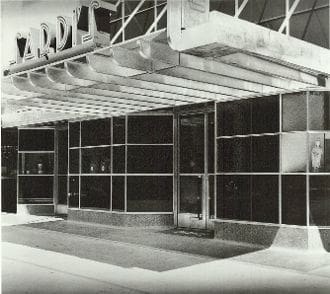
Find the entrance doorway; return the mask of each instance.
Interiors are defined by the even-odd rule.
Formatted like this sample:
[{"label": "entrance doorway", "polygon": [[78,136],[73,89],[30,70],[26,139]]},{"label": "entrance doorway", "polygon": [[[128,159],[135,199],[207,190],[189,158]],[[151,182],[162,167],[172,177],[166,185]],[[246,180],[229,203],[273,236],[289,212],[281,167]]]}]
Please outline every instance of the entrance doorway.
[{"label": "entrance doorway", "polygon": [[210,213],[212,216],[213,202],[213,191],[214,155],[214,108],[205,107],[201,110],[193,113],[180,113],[178,116],[178,142],[179,146],[178,165],[178,226],[181,227],[201,229],[205,229],[209,228]]}]

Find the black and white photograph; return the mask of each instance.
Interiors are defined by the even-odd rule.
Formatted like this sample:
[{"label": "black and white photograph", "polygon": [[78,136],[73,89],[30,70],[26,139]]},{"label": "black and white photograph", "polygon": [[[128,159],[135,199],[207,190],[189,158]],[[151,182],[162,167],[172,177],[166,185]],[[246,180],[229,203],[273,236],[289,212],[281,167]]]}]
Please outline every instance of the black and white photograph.
[{"label": "black and white photograph", "polygon": [[1,292],[5,294],[141,294],[330,294],[330,0],[0,0],[1,18]]}]

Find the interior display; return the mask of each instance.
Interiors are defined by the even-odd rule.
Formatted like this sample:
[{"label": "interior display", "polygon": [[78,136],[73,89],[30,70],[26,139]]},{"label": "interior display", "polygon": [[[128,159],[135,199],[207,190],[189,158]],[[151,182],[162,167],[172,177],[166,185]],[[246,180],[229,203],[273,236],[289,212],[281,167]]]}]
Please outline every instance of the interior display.
[{"label": "interior display", "polygon": [[111,172],[110,149],[110,147],[98,147],[96,148],[82,148],[81,151],[82,169],[82,173],[90,174],[97,173],[105,174]]},{"label": "interior display", "polygon": [[52,152],[50,153],[20,153],[19,156],[19,160],[20,168],[19,170],[20,174],[40,174],[53,174],[54,172],[54,153]]},{"label": "interior display", "polygon": [[311,150],[311,159],[312,171],[315,172],[319,172],[321,168],[321,159],[323,155],[323,149],[321,145],[321,139],[317,139],[314,144],[314,145]]}]

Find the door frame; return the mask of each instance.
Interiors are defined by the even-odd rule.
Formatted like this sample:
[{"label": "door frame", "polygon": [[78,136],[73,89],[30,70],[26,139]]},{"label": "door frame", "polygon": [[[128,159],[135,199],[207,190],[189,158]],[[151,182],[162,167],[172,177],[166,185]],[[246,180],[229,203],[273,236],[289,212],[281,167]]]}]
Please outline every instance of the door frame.
[{"label": "door frame", "polygon": [[[215,173],[209,173],[208,161],[209,153],[208,139],[209,135],[209,113],[215,113],[215,103],[212,103],[213,111],[208,110],[209,106],[207,102],[198,108],[192,109],[175,109],[174,114],[174,160],[174,223],[177,228],[180,224],[179,220],[180,208],[180,176],[203,176],[202,189],[202,219],[198,228],[207,229],[212,228],[212,224],[209,220],[209,176]],[[197,115],[202,113],[204,120],[203,119],[204,127],[204,173],[194,173],[190,174],[186,173],[180,173],[180,121],[181,117]]]}]

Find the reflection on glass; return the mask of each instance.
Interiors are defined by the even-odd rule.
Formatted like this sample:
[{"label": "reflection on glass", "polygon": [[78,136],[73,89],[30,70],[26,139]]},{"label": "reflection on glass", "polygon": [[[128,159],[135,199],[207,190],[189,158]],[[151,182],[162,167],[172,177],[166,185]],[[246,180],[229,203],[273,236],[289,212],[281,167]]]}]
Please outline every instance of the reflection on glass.
[{"label": "reflection on glass", "polygon": [[264,136],[252,137],[252,172],[278,172],[279,168],[279,136],[278,135],[274,136]]},{"label": "reflection on glass", "polygon": [[112,210],[123,211],[124,211],[125,207],[125,178],[122,176],[113,176],[112,179]]},{"label": "reflection on glass", "polygon": [[273,223],[278,223],[279,207],[278,197],[279,193],[279,188],[278,183],[279,181],[278,176],[273,176],[263,175],[261,176],[252,176],[252,188],[251,192],[252,196],[252,221],[260,222]]},{"label": "reflection on glass", "polygon": [[306,225],[306,176],[288,175],[290,176],[282,176],[282,223],[286,224],[299,225]]},{"label": "reflection on glass", "polygon": [[80,204],[82,208],[110,209],[110,176],[81,176],[81,193]]},{"label": "reflection on glass", "polygon": [[113,144],[124,144],[125,142],[125,117],[114,117],[113,120]]},{"label": "reflection on glass", "polygon": [[329,130],[330,128],[330,101],[329,92],[310,92],[309,97],[309,129],[312,130]]},{"label": "reflection on glass", "polygon": [[41,129],[20,129],[19,132],[19,150],[22,151],[53,151],[54,149],[54,130],[52,129],[45,129],[39,128]]},{"label": "reflection on glass", "polygon": [[23,199],[31,198],[48,198],[52,200],[53,198],[53,176],[36,176],[32,177],[19,177],[19,198],[25,198]]},{"label": "reflection on glass", "polygon": [[302,131],[306,130],[307,124],[307,108],[306,93],[294,93],[292,94],[286,94],[282,96],[282,111],[283,127],[283,131]]},{"label": "reflection on glass", "polygon": [[310,224],[320,226],[330,226],[330,175],[326,176],[311,176],[310,179]]},{"label": "reflection on glass", "polygon": [[99,120],[82,121],[81,126],[81,146],[90,146],[105,145],[109,145],[111,144],[110,135],[110,119],[97,119]]},{"label": "reflection on glass", "polygon": [[173,176],[127,176],[127,211],[132,212],[173,212]]},{"label": "reflection on glass", "polygon": [[73,123],[69,123],[69,143],[70,147],[79,147],[80,143],[80,122],[75,122]]},{"label": "reflection on glass", "polygon": [[68,196],[67,187],[67,176],[59,176],[58,179],[58,204],[67,204],[67,194]]},{"label": "reflection on glass", "polygon": [[89,148],[83,149],[81,150],[82,154],[82,173],[92,174],[95,173],[102,173],[100,174],[110,173],[111,169],[110,162],[110,147],[104,147],[100,148]]},{"label": "reflection on glass", "polygon": [[79,177],[77,176],[72,176],[74,177],[69,177],[69,185],[68,202],[68,206],[76,208],[79,207]]},{"label": "reflection on glass", "polygon": [[200,219],[202,219],[202,210],[203,188],[203,176],[180,176],[180,203],[179,207],[180,213],[190,213],[195,214]]},{"label": "reflection on glass", "polygon": [[262,97],[255,99],[251,99],[252,109],[252,134],[265,133],[272,133],[279,132],[279,96],[271,96],[269,97]]},{"label": "reflection on glass", "polygon": [[79,173],[79,150],[77,149],[73,149],[69,150],[69,171],[71,174],[78,173]]},{"label": "reflection on glass", "polygon": [[238,101],[234,101],[222,103],[217,103],[217,116],[218,136],[242,135],[251,133],[251,104],[250,100],[240,100]]},{"label": "reflection on glass", "polygon": [[173,143],[173,116],[128,116],[128,143],[145,144],[154,143],[152,144],[165,143]]},{"label": "reflection on glass", "polygon": [[142,146],[128,146],[127,159],[128,169],[128,173],[173,173],[173,150],[172,146],[148,146],[144,145]]},{"label": "reflection on glass", "polygon": [[237,137],[233,138],[224,138],[218,139],[218,172],[249,172],[251,169],[251,137]]},{"label": "reflection on glass", "polygon": [[112,153],[113,159],[113,173],[125,173],[125,146],[114,146],[113,149],[113,155]]},{"label": "reflection on glass", "polygon": [[222,218],[242,220],[251,220],[251,209],[250,180],[250,176],[217,176],[217,217]]},{"label": "reflection on glass", "polygon": [[52,153],[21,153],[19,154],[20,162],[20,174],[53,174],[54,172],[54,154]]},{"label": "reflection on glass", "polygon": [[204,173],[204,115],[197,114],[199,115],[184,116],[180,118],[180,173]]},{"label": "reflection on glass", "polygon": [[282,171],[286,173],[297,172],[305,172],[307,164],[306,160],[307,154],[307,148],[306,144],[307,140],[307,135],[304,133],[298,133],[294,134],[282,134]]}]

